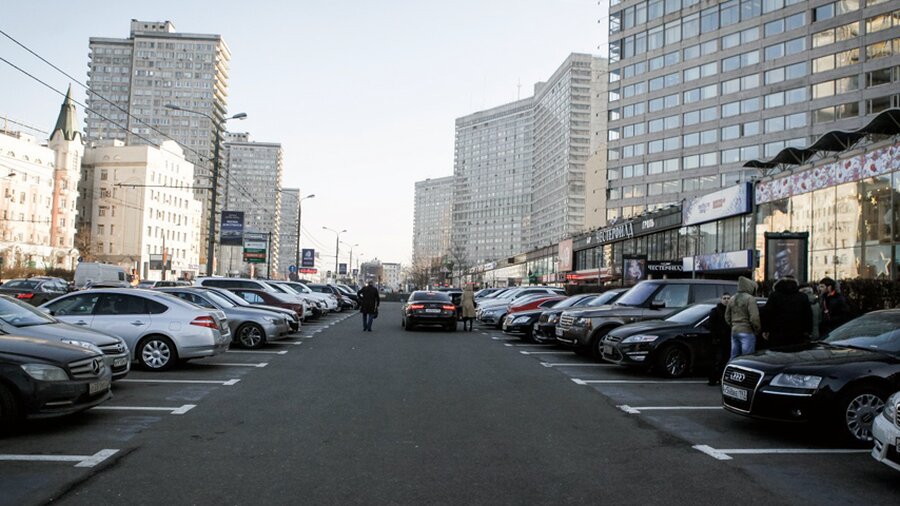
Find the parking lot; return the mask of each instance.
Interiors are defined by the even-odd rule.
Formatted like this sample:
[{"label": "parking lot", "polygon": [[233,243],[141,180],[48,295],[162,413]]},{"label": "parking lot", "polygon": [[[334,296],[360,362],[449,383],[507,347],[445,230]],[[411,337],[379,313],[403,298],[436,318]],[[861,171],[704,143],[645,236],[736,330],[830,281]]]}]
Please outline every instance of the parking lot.
[{"label": "parking lot", "polygon": [[124,379],[114,382],[112,400],[81,414],[61,419],[28,421],[24,433],[0,439],[0,504],[33,504],[57,497],[73,484],[83,481],[108,464],[127,455],[134,448],[129,443],[136,435],[152,431],[164,420],[183,418],[204,409],[205,400],[233,389],[240,389],[241,383],[263,368],[279,366],[278,362],[290,353],[302,353],[323,331],[353,315],[345,313],[330,315],[303,325],[299,332],[287,338],[269,344],[262,350],[244,350],[236,348],[215,357],[190,361],[168,372],[149,372],[136,368]]},{"label": "parking lot", "polygon": [[[811,430],[809,426],[780,424],[748,419],[726,412],[722,407],[719,387],[708,386],[705,377],[695,377],[673,380],[608,363],[599,363],[553,345],[525,343],[516,337],[491,328],[476,329],[491,345],[504,347],[512,354],[534,362],[534,367],[550,369],[559,373],[559,380],[571,383],[573,388],[587,388],[599,393],[598,398],[613,405],[626,416],[633,417],[636,424],[649,425],[676,439],[687,450],[700,452],[724,466],[736,466],[748,473],[748,477],[787,497],[800,495],[810,503],[887,504],[896,502],[900,488],[900,479],[896,472],[874,461],[868,449],[853,448],[836,441],[828,432]],[[616,437],[613,433],[601,437]]]}]

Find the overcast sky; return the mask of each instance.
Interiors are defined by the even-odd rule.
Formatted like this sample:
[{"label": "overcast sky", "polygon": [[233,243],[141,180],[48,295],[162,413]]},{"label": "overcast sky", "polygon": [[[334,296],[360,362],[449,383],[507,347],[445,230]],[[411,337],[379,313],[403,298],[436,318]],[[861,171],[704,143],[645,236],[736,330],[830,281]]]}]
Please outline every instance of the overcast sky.
[{"label": "overcast sky", "polygon": [[[88,37],[128,38],[131,19],[173,22],[178,33],[221,33],[231,50],[228,113],[247,112],[248,119],[231,127],[251,133],[251,140],[281,143],[284,149],[284,187],[300,187],[304,195],[314,193],[317,197],[303,202],[303,245],[333,255],[335,236],[321,227],[349,230],[340,239],[356,246],[353,257],[407,263],[411,257],[414,181],[453,174],[454,119],[531,95],[534,83],[549,77],[571,51],[605,55],[606,0],[534,0],[456,0],[452,2],[419,0],[330,0],[187,2],[183,1],[105,2],[89,0],[76,2],[5,2],[0,28],[82,82],[87,81]],[[0,116],[47,130],[52,129],[62,98],[0,61]],[[69,80],[0,35],[0,55],[64,92]],[[84,103],[85,91],[74,84],[75,98]],[[342,262],[349,250],[342,245]]]}]

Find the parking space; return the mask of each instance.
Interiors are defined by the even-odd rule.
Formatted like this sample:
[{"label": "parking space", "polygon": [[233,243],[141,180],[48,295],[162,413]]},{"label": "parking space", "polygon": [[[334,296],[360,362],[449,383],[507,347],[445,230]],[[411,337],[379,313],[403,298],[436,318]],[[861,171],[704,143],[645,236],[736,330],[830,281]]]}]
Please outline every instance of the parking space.
[{"label": "parking space", "polygon": [[826,486],[815,493],[827,502],[833,502],[836,497],[845,497],[848,502],[858,502],[852,484],[875,478],[881,488],[869,491],[877,498],[890,497],[891,492],[896,493],[895,472],[874,462],[869,455],[872,450],[855,448],[836,438],[829,431],[813,430],[809,426],[766,422],[748,419],[726,412],[722,406],[720,388],[707,385],[706,377],[696,376],[679,379],[667,379],[642,371],[607,363],[601,363],[554,346],[525,343],[516,337],[493,330],[482,330],[492,344],[506,348],[512,353],[534,361],[536,367],[549,368],[560,373],[560,380],[572,382],[573,388],[591,388],[618,408],[624,416],[634,417],[638,423],[650,425],[682,441],[685,448],[697,452],[725,465],[739,465],[758,479],[773,483],[775,488],[783,487],[785,493],[796,494],[797,479],[814,479],[817,484],[822,479],[808,476],[812,468],[823,476],[833,476],[830,495]]}]

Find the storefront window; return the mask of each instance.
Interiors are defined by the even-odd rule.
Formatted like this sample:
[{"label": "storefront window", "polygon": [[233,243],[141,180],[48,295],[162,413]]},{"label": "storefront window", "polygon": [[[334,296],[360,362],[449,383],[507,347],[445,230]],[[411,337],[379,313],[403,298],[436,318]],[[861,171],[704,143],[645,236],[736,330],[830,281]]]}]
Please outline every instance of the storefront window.
[{"label": "storefront window", "polygon": [[892,236],[891,175],[866,179],[861,187],[863,207],[862,211],[863,227],[863,237],[866,243],[867,247],[873,243],[884,244],[890,244]]},{"label": "storefront window", "polygon": [[[900,242],[900,171],[893,174],[893,221],[893,236],[895,242]],[[900,247],[898,247],[898,257],[900,257]]]},{"label": "storefront window", "polygon": [[719,223],[719,237],[721,238],[718,250],[721,252],[735,251],[743,249],[742,232],[742,226],[743,216],[738,216],[724,220]]},{"label": "storefront window", "polygon": [[859,194],[860,188],[858,183],[847,183],[836,187],[835,216],[836,247],[844,249],[859,246],[860,242],[860,215]]},{"label": "storefront window", "polygon": [[849,279],[859,277],[860,273],[861,251],[861,247],[854,247],[852,248],[844,248],[835,250],[835,257],[836,263],[834,267],[835,269],[836,279]]},{"label": "storefront window", "polygon": [[697,255],[699,250],[698,237],[699,231],[697,226],[689,226],[687,227],[682,227],[679,231],[679,242],[681,246],[682,257],[688,257]]},{"label": "storefront window", "polygon": [[699,225],[699,234],[700,250],[697,254],[708,254],[717,252],[717,223],[714,222]]},{"label": "storefront window", "polygon": [[799,195],[792,197],[791,208],[791,225],[789,229],[792,232],[811,232],[811,228],[812,194],[807,194]]},{"label": "storefront window", "polygon": [[828,188],[813,192],[812,201],[816,203],[812,213],[813,217],[812,250],[816,251],[827,250],[831,250],[834,248],[835,228],[835,192],[834,188]]},{"label": "storefront window", "polygon": [[877,245],[875,246],[866,244],[865,253],[865,262],[860,273],[861,277],[866,278],[891,279],[891,271],[893,268],[891,258],[891,246],[887,245]]}]

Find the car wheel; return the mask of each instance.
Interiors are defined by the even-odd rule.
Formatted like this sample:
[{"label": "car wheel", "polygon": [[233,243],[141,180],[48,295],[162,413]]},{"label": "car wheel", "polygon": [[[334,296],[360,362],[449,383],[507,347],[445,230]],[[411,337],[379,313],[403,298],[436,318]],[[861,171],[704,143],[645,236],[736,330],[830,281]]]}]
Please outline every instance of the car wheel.
[{"label": "car wheel", "polygon": [[861,445],[868,445],[873,440],[872,427],[875,417],[879,415],[884,407],[886,397],[885,393],[875,386],[860,386],[852,389],[841,396],[838,405],[838,420],[845,436],[852,442]]},{"label": "car wheel", "polygon": [[139,362],[145,369],[156,371],[161,371],[169,369],[174,366],[178,359],[176,348],[170,339],[164,336],[146,336],[139,344],[136,351]]},{"label": "car wheel", "polygon": [[590,342],[589,350],[590,356],[597,360],[603,361],[602,350],[603,345],[602,342],[603,338],[612,330],[612,326],[607,328],[602,328],[595,333]]},{"label": "car wheel", "polygon": [[687,374],[690,370],[691,364],[690,352],[682,346],[674,345],[670,345],[663,350],[659,355],[656,366],[658,371],[664,376],[670,378],[680,378]]},{"label": "car wheel", "polygon": [[252,323],[245,323],[238,328],[236,332],[236,336],[239,343],[242,347],[249,349],[257,349],[263,347],[266,342],[266,338],[264,330],[259,325]]},{"label": "car wheel", "polygon": [[11,390],[3,384],[0,384],[0,434],[5,434],[17,428],[22,419],[21,416],[21,408],[17,399]]}]

